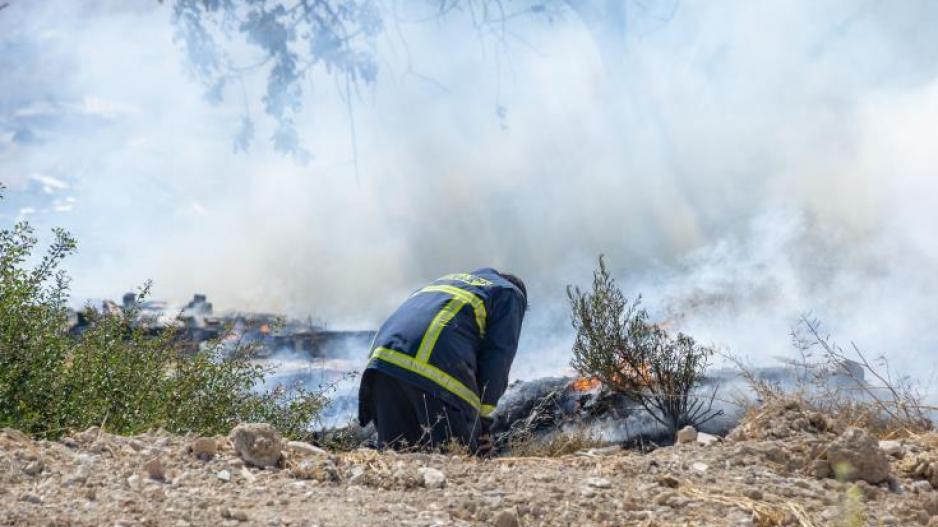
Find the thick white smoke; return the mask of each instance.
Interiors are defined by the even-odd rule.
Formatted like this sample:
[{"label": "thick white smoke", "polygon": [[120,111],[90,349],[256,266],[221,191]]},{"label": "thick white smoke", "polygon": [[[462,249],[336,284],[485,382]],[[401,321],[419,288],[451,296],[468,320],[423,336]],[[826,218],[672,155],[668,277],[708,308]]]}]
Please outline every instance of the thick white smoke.
[{"label": "thick white smoke", "polygon": [[[529,281],[532,301],[516,376],[527,377],[564,368],[571,342],[563,286],[588,283],[596,255],[604,253],[629,293],[643,293],[658,317],[680,317],[682,327],[706,340],[761,359],[787,353],[787,331],[800,313],[812,309],[837,333],[874,353],[884,352],[907,365],[923,363],[938,344],[931,327],[938,314],[935,241],[938,152],[933,146],[938,118],[938,35],[931,27],[938,10],[933,2],[668,2],[675,8],[644,10],[635,2],[620,46],[611,46],[572,13],[550,23],[532,16],[515,17],[501,38],[480,35],[463,12],[421,23],[427,3],[415,0],[399,5],[400,27],[390,25],[377,45],[381,69],[377,84],[354,101],[359,182],[355,175],[347,109],[329,77],[312,77],[300,128],[302,140],[315,157],[304,167],[273,153],[265,140],[272,131],[261,117],[262,76],[251,77],[215,107],[204,102],[201,86],[188,77],[166,6],[94,1],[21,1],[0,12],[0,178],[10,187],[1,218],[27,217],[43,228],[61,224],[78,235],[82,252],[72,261],[76,298],[115,296],[151,277],[157,296],[178,300],[203,291],[219,306],[314,315],[340,326],[373,327],[410,290],[439,274],[493,264]],[[258,140],[247,154],[235,154],[230,146],[245,102],[259,123]]]}]

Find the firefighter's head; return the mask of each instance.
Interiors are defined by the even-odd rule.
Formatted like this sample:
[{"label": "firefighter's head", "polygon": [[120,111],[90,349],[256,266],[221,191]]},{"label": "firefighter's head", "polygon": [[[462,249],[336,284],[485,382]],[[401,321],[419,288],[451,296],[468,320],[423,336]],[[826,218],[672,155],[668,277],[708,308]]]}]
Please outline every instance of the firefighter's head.
[{"label": "firefighter's head", "polygon": [[524,283],[521,279],[514,275],[509,273],[502,272],[498,272],[499,275],[517,288],[521,292],[523,300],[525,306],[525,310],[527,310],[528,304],[527,296],[526,287]]}]

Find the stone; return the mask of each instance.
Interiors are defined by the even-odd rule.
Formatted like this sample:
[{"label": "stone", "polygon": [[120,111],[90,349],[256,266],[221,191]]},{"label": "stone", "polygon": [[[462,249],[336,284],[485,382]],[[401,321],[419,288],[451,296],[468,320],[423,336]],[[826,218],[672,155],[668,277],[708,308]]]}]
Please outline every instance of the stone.
[{"label": "stone", "polygon": [[913,482],[911,486],[913,490],[917,493],[929,493],[934,490],[931,483],[926,480],[918,480]]},{"label": "stone", "polygon": [[700,444],[704,446],[709,446],[720,442],[723,440],[718,436],[701,432],[697,432],[696,443]]},{"label": "stone", "polygon": [[758,501],[763,499],[764,495],[762,491],[756,488],[747,488],[743,490],[743,495],[753,500]]},{"label": "stone", "polygon": [[211,437],[197,437],[190,445],[191,452],[198,458],[206,461],[212,459],[217,454],[218,446],[216,440]]},{"label": "stone", "polygon": [[903,458],[905,451],[904,445],[899,441],[893,440],[882,440],[878,442],[879,448],[883,450],[888,455],[897,458]]},{"label": "stone", "polygon": [[355,485],[359,484],[363,482],[366,476],[366,471],[364,467],[356,465],[352,467],[350,471],[350,475],[347,482],[351,485]]},{"label": "stone", "polygon": [[698,472],[702,473],[707,471],[709,469],[709,465],[706,464],[701,462],[696,462],[691,465],[691,469]]},{"label": "stone", "polygon": [[237,426],[230,432],[229,438],[236,453],[247,463],[261,468],[275,466],[279,463],[281,456],[282,437],[274,427],[265,423],[245,423]]},{"label": "stone", "polygon": [[588,477],[583,480],[584,484],[589,487],[600,489],[606,489],[611,488],[611,483],[608,479],[597,477]]},{"label": "stone", "polygon": [[30,462],[23,470],[24,473],[30,476],[37,476],[42,472],[44,468],[44,464],[41,459],[37,459]]},{"label": "stone", "polygon": [[697,430],[692,426],[688,425],[683,428],[677,432],[676,438],[676,442],[679,444],[693,443],[697,440],[698,434]]},{"label": "stone", "polygon": [[671,475],[662,475],[657,480],[658,484],[664,487],[673,488],[677,488],[680,484],[679,480]]},{"label": "stone", "polygon": [[289,441],[286,446],[288,451],[296,455],[321,456],[325,456],[329,453],[323,449],[308,443],[300,441]]},{"label": "stone", "polygon": [[514,509],[506,509],[499,512],[495,517],[492,524],[496,527],[519,527],[520,524],[517,511]]},{"label": "stone", "polygon": [[810,469],[811,474],[815,477],[819,479],[823,479],[831,477],[833,473],[831,469],[830,463],[825,459],[815,459],[812,463]]},{"label": "stone", "polygon": [[224,469],[216,473],[216,477],[221,480],[227,482],[231,480],[231,473],[228,469]]},{"label": "stone", "polygon": [[43,502],[42,498],[34,494],[30,493],[23,494],[20,499],[22,501],[34,504],[40,504]]},{"label": "stone", "polygon": [[145,463],[143,468],[151,479],[162,481],[165,480],[166,476],[165,468],[162,463],[159,457],[154,457]]},{"label": "stone", "polygon": [[446,483],[446,475],[441,471],[431,467],[422,467],[417,470],[422,484],[425,488],[436,489],[445,487]]},{"label": "stone", "polygon": [[226,507],[221,510],[221,514],[223,518],[228,519],[235,520],[239,522],[244,522],[249,520],[247,513],[241,510]]},{"label": "stone", "polygon": [[890,467],[889,460],[886,454],[880,447],[876,439],[863,429],[850,427],[829,445],[827,456],[829,464],[837,478],[844,481],[856,481],[860,480],[875,484],[885,481],[890,477]]},{"label": "stone", "polygon": [[294,478],[324,482],[335,482],[340,480],[340,476],[337,468],[331,460],[327,459],[304,459],[290,467],[290,473]]},{"label": "stone", "polygon": [[923,500],[923,506],[926,512],[931,516],[938,516],[938,496],[934,495],[930,495]]}]

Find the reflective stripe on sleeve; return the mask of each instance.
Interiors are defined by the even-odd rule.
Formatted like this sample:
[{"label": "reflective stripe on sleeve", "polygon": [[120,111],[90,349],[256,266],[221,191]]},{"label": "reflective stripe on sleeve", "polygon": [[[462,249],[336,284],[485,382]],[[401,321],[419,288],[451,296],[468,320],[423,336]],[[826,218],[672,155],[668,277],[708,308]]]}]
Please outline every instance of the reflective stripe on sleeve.
[{"label": "reflective stripe on sleeve", "polygon": [[493,413],[497,406],[494,405],[482,404],[480,408],[480,415],[483,417],[489,417]]}]

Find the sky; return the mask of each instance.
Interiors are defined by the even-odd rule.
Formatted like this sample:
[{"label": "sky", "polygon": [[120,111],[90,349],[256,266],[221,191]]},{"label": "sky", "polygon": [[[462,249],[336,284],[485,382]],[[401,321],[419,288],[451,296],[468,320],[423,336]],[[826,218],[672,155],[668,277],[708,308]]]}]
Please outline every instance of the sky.
[{"label": "sky", "polygon": [[[411,291],[444,273],[495,265],[527,280],[531,299],[515,376],[528,377],[565,370],[572,341],[565,286],[588,284],[598,255],[603,253],[627,296],[641,294],[653,315],[724,351],[765,362],[791,354],[789,331],[802,313],[814,313],[840,342],[855,342],[870,355],[886,354],[901,370],[928,379],[936,347],[938,244],[935,238],[938,153],[938,34],[932,30],[938,6],[928,1],[632,2],[615,47],[570,11],[551,20],[528,15],[512,18],[504,34],[475,27],[464,10],[433,18],[423,0],[384,1],[385,29],[374,44],[380,72],[374,85],[360,87],[348,107],[334,79],[322,70],[311,76],[297,124],[302,142],[314,157],[305,165],[275,152],[267,140],[274,129],[263,113],[264,71],[251,74],[212,105],[189,67],[171,22],[171,4],[93,0],[12,1],[0,16],[0,179],[8,188],[0,213],[3,226],[27,219],[43,233],[61,225],[77,235],[80,251],[66,263],[73,278],[73,302],[119,296],[152,278],[156,297],[180,303],[201,291],[220,308],[279,312],[322,320],[336,328],[373,328]],[[231,147],[244,112],[257,120],[257,138],[245,153]],[[236,45],[235,58],[251,64],[258,51]]]}]

